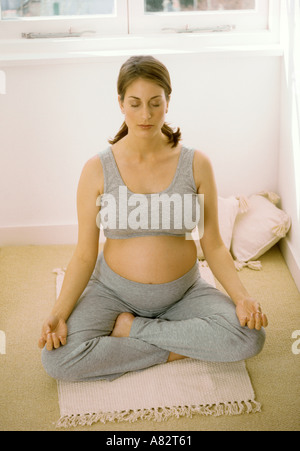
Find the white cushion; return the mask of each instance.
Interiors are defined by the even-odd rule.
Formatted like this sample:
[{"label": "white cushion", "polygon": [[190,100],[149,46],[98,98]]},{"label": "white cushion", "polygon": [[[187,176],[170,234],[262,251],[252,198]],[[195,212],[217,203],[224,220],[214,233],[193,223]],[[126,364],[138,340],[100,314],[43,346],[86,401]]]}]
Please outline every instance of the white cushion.
[{"label": "white cushion", "polygon": [[[220,233],[222,238],[227,249],[230,250],[232,238],[233,229],[236,217],[238,213],[239,209],[239,200],[233,196],[227,198],[218,197],[218,210]],[[197,247],[197,251],[198,259],[204,259],[204,256],[198,237],[199,236],[197,230],[194,230],[192,234],[195,241]],[[204,203],[205,205],[205,198]],[[204,232],[205,234],[205,227]]]},{"label": "white cushion", "polygon": [[247,207],[237,215],[233,230],[231,248],[231,252],[234,258],[241,262],[247,262],[250,260],[255,260],[266,252],[282,238],[285,237],[292,224],[288,215],[280,209],[275,206],[279,199],[277,195],[273,193],[260,193],[251,196],[246,200]]}]

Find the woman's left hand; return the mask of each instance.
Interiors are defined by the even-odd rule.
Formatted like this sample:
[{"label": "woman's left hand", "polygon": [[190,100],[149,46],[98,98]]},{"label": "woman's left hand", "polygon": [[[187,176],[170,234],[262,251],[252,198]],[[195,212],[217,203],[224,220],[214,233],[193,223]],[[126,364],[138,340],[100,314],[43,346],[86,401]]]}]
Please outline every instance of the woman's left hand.
[{"label": "woman's left hand", "polygon": [[238,302],[236,308],[236,313],[242,327],[248,326],[249,329],[254,329],[259,330],[263,327],[268,327],[268,320],[266,315],[262,311],[260,304],[252,298],[245,298]]}]

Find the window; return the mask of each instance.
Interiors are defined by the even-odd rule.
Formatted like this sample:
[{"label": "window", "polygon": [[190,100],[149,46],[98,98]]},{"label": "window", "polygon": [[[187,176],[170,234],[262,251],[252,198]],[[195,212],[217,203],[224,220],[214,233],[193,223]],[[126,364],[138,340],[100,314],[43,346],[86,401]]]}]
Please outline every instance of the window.
[{"label": "window", "polygon": [[1,8],[0,15],[0,38],[20,38],[23,33],[67,33],[70,29],[77,32],[92,31],[96,36],[128,34],[127,6],[127,0],[88,0],[84,1],[80,0],[1,0],[0,4]]},{"label": "window", "polygon": [[131,33],[150,32],[175,31],[199,31],[223,31],[229,31],[233,29],[240,31],[266,30],[268,28],[269,10],[269,0],[144,0],[141,2],[134,0],[129,0],[131,9],[130,18],[132,14],[130,29]]},{"label": "window", "polygon": [[1,0],[2,19],[11,19],[29,17],[33,17],[58,16],[63,15],[67,16],[90,15],[115,14],[115,0],[89,0],[85,1],[75,0],[15,0]]},{"label": "window", "polygon": [[228,10],[255,10],[255,0],[172,0],[145,0],[145,13],[154,12],[175,12],[198,11],[205,11]]},{"label": "window", "polygon": [[226,31],[235,30],[239,32],[269,30],[269,9],[279,0],[85,0],[0,0],[0,39],[20,38],[22,34],[37,33],[66,33],[70,30],[79,33],[86,31],[91,31],[97,36],[161,33],[181,32]]}]

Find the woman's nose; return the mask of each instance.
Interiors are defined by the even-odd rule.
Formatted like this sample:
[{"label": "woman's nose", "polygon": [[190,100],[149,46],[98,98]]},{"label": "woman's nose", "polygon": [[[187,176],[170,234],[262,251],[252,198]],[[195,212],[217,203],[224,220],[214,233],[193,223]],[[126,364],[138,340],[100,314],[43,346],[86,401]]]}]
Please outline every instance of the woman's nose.
[{"label": "woman's nose", "polygon": [[149,107],[148,108],[147,106],[143,108],[142,113],[142,117],[144,120],[148,120],[151,116],[151,113]]}]

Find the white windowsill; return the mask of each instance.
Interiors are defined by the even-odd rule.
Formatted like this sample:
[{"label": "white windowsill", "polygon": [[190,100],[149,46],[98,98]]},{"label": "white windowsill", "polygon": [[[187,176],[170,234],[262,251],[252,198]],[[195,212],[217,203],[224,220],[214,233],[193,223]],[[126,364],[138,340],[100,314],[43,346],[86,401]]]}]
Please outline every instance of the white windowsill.
[{"label": "white windowsill", "polygon": [[283,47],[278,44],[270,32],[258,32],[250,35],[245,33],[231,33],[183,34],[137,35],[93,38],[89,37],[81,38],[49,39],[40,39],[28,40],[24,39],[8,40],[0,40],[0,67],[27,65],[65,63],[94,62],[108,61],[106,59],[127,57],[136,54],[170,55],[183,54],[208,54],[229,56],[231,54],[237,56],[251,55],[256,56],[283,56]]}]

